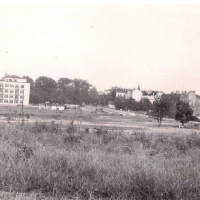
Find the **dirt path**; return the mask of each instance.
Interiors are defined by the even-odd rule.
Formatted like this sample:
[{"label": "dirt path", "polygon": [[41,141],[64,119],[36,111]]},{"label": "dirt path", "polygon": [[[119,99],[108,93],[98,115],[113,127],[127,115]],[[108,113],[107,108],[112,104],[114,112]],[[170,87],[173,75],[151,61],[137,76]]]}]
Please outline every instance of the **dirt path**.
[{"label": "dirt path", "polygon": [[[87,109],[79,116],[73,119],[74,114],[72,112],[66,119],[64,115],[59,119],[54,119],[56,124],[57,123],[61,125],[59,126],[64,128],[74,119],[74,124],[79,127],[88,128],[100,128],[102,127],[109,130],[111,129],[120,130],[126,130],[132,132],[143,132],[151,134],[167,134],[171,135],[190,134],[195,132],[200,134],[200,124],[198,123],[190,122],[186,124],[185,128],[179,128],[180,123],[179,123],[172,119],[164,119],[160,128],[155,120],[151,119],[147,116],[143,114],[136,113],[124,111],[119,111],[111,109],[105,109],[103,114],[100,110],[98,114],[91,114],[89,109]],[[29,119],[29,123],[44,122],[51,123],[53,118],[42,118],[39,116],[33,116]],[[10,120],[9,124],[6,117],[1,117],[0,122],[4,123],[9,126],[16,123],[22,123],[18,120]]]}]

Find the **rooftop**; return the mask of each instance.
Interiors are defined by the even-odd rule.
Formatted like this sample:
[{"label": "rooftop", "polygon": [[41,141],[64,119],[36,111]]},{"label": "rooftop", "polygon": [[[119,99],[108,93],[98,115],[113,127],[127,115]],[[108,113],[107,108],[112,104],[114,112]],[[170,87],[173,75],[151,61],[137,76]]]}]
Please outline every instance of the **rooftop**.
[{"label": "rooftop", "polygon": [[11,75],[6,73],[3,78],[18,78],[23,79],[23,78],[15,75]]}]

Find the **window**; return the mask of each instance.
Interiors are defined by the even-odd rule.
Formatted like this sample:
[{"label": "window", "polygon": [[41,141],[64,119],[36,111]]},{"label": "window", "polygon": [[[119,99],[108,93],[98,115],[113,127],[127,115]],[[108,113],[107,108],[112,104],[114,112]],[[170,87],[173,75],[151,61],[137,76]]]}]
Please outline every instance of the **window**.
[{"label": "window", "polygon": [[18,100],[15,100],[15,103],[18,103]]},{"label": "window", "polygon": [[21,99],[23,99],[23,96],[20,96]]},{"label": "window", "polygon": [[9,98],[13,98],[13,95],[10,95]]},{"label": "window", "polygon": [[8,93],[8,89],[5,89],[5,93]]},{"label": "window", "polygon": [[9,103],[13,103],[13,100],[9,100]]},{"label": "window", "polygon": [[8,95],[4,95],[4,98],[8,98]]},{"label": "window", "polygon": [[19,85],[15,85],[15,88],[19,88]]},{"label": "window", "polygon": [[12,84],[10,84],[10,87],[14,87],[14,85]]},{"label": "window", "polygon": [[9,87],[9,84],[5,84],[5,87]]},{"label": "window", "polygon": [[3,99],[0,99],[0,103],[3,103]]},{"label": "window", "polygon": [[22,99],[20,102],[21,103],[23,103]]},{"label": "window", "polygon": [[24,85],[21,85],[21,88],[24,88]]},{"label": "window", "polygon": [[15,99],[18,99],[19,97],[19,95],[15,95]]},{"label": "window", "polygon": [[0,94],[0,98],[3,98],[3,94]]},{"label": "window", "polygon": [[0,88],[3,88],[3,84],[0,84]]},{"label": "window", "polygon": [[12,79],[9,79],[10,82],[12,82]]},{"label": "window", "polygon": [[19,94],[19,90],[17,90],[19,89],[15,90],[15,94]]},{"label": "window", "polygon": [[14,93],[14,90],[10,90],[10,93]]},{"label": "window", "polygon": [[4,103],[8,103],[8,100],[4,100]]},{"label": "window", "polygon": [[0,89],[0,93],[3,93],[3,89]]},{"label": "window", "polygon": [[20,93],[24,93],[24,90],[21,90]]}]

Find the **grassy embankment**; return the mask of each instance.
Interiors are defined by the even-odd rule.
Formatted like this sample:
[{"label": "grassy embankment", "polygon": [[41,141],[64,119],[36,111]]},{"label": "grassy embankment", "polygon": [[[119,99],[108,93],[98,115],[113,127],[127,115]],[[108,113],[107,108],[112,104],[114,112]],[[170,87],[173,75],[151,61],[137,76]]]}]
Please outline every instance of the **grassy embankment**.
[{"label": "grassy embankment", "polygon": [[66,126],[66,130],[57,131],[54,125],[48,123],[0,124],[0,186],[2,191],[27,192],[31,192],[53,196],[55,199],[62,196],[73,197],[80,197],[84,199],[146,199],[199,199],[200,193],[200,165],[199,161],[200,157],[200,136],[195,133],[183,137],[179,136],[169,137],[148,134],[140,131],[136,131],[132,130],[132,134],[125,135],[117,131],[107,133],[105,130],[98,130],[94,133],[87,129],[80,132],[75,126],[71,125]]}]

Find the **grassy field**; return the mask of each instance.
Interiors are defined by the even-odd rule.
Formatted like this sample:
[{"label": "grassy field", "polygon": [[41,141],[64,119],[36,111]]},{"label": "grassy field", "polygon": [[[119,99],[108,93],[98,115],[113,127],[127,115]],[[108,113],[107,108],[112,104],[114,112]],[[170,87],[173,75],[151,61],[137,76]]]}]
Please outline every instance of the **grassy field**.
[{"label": "grassy field", "polygon": [[[171,119],[165,119],[160,129],[156,122],[148,117],[140,113],[130,113],[105,109],[104,112],[99,111],[94,113],[95,108],[91,107],[85,107],[82,111],[76,110],[68,110],[60,112],[52,111],[40,111],[34,107],[25,107],[24,112],[26,117],[27,113],[30,117],[28,121],[22,122],[20,114],[20,107],[1,107],[0,112],[1,117],[0,124],[0,184],[1,190],[0,199],[119,199],[186,199],[199,199],[200,193],[200,129],[198,123],[188,123],[184,129],[177,127],[180,124]],[[53,118],[56,122],[51,122]]]}]

